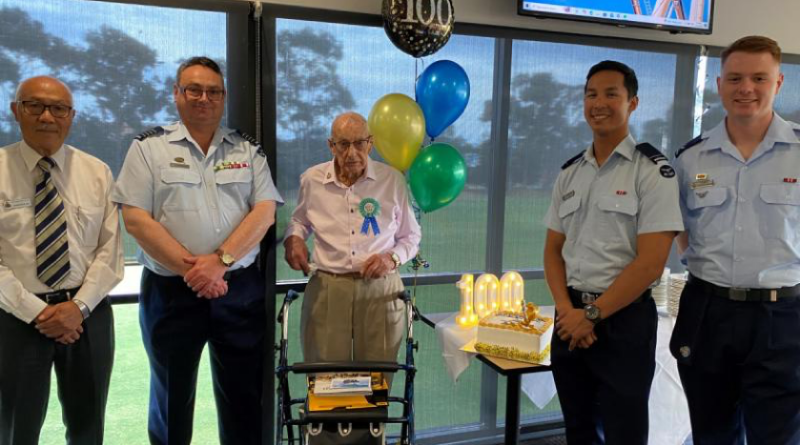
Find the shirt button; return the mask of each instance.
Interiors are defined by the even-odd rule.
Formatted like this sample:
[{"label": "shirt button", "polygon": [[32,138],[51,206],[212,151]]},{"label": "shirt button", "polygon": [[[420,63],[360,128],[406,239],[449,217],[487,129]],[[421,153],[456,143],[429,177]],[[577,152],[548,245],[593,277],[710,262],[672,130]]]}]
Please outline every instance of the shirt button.
[{"label": "shirt button", "polygon": [[354,213],[354,209],[351,209],[350,212],[353,213]]},{"label": "shirt button", "polygon": [[355,255],[355,252],[353,251],[350,253],[353,255]]},{"label": "shirt button", "polygon": [[742,227],[740,226],[738,226],[737,225],[736,230],[740,232],[742,231]]},{"label": "shirt button", "polygon": [[221,229],[217,228],[216,231],[216,233],[220,233]]},{"label": "shirt button", "polygon": [[355,231],[353,230],[351,230],[351,235],[354,235],[355,233]]},{"label": "shirt button", "polygon": [[615,207],[618,208],[619,208],[619,204],[615,204]]},{"label": "shirt button", "polygon": [[737,256],[736,258],[735,256],[734,260],[737,262],[741,262],[742,260],[742,258]]},{"label": "shirt button", "polygon": [[744,202],[746,201],[745,198],[739,198],[738,201],[743,203]]}]

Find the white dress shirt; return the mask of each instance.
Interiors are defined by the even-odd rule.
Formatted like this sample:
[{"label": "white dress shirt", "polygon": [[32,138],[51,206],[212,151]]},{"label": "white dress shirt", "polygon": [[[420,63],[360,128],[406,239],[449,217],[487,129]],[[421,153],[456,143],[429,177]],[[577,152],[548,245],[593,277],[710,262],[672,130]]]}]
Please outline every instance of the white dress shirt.
[{"label": "white dress shirt", "polygon": [[[313,261],[319,269],[334,273],[358,272],[369,257],[374,254],[394,252],[403,264],[416,255],[421,237],[421,231],[409,203],[408,189],[404,178],[400,172],[390,166],[368,159],[365,174],[348,188],[336,178],[333,160],[310,168],[302,175],[297,206],[294,211],[285,237],[294,235],[306,239],[314,232]],[[380,234],[375,234],[371,226],[366,234],[362,233],[364,219],[359,208],[362,201],[370,197],[380,204],[380,211],[376,218]]]},{"label": "white dress shirt", "polygon": [[[112,173],[107,165],[98,159],[69,145],[63,145],[51,158],[57,166],[51,170],[52,182],[63,200],[66,216],[69,247],[70,273],[60,287],[66,289],[82,287],[74,298],[81,300],[92,310],[123,277],[124,264],[117,207],[110,199],[113,183]],[[34,214],[35,185],[40,174],[36,164],[43,157],[22,141],[0,149],[0,308],[28,324],[48,305],[33,294],[54,291],[37,278]]]}]

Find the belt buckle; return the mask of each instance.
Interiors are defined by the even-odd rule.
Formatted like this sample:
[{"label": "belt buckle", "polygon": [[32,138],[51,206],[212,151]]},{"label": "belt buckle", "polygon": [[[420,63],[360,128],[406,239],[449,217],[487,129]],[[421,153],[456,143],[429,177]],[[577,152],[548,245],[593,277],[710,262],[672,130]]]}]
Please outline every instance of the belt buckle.
[{"label": "belt buckle", "polygon": [[583,304],[592,304],[596,301],[597,297],[596,294],[586,292],[582,292],[581,295],[581,300]]},{"label": "belt buckle", "polygon": [[750,290],[746,288],[739,288],[733,287],[729,289],[729,299],[733,301],[738,301],[742,302],[747,301],[747,292]]},{"label": "belt buckle", "polygon": [[60,294],[59,292],[51,292],[49,293],[44,294],[43,299],[45,303],[49,304],[61,295]]},{"label": "belt buckle", "polygon": [[769,301],[772,302],[777,302],[777,289],[773,289],[769,290]]}]

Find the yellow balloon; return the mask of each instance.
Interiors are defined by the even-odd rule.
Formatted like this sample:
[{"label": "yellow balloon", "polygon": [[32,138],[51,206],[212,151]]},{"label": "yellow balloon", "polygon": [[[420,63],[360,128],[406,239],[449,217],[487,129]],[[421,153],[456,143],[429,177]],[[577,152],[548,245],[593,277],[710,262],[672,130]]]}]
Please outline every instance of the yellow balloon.
[{"label": "yellow balloon", "polygon": [[368,119],[369,130],[373,138],[375,147],[386,162],[401,171],[407,171],[419,153],[425,134],[425,122],[422,110],[414,100],[403,94],[394,93],[383,96],[373,106]]}]

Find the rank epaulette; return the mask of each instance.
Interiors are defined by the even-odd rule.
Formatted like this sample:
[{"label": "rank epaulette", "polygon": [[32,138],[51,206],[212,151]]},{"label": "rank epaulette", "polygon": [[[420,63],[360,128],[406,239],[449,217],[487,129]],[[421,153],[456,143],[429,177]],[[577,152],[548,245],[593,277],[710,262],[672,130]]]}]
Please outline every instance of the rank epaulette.
[{"label": "rank epaulette", "polygon": [[648,143],[641,143],[636,145],[636,149],[643,154],[655,164],[657,164],[662,161],[667,161],[667,157],[662,154],[659,150],[652,145]]},{"label": "rank epaulette", "polygon": [[237,134],[242,138],[254,146],[259,147],[261,146],[261,143],[257,141],[254,137],[242,131],[237,129],[235,132]]},{"label": "rank epaulette", "polygon": [[561,168],[563,170],[578,162],[583,156],[584,155],[584,151],[582,151],[564,163]]},{"label": "rank epaulette", "polygon": [[136,140],[142,141],[150,137],[155,136],[161,135],[165,132],[164,128],[160,126],[157,126],[144,131],[135,137]]},{"label": "rank epaulette", "polygon": [[699,144],[704,140],[702,134],[687,142],[682,148],[681,148],[676,152],[675,157],[676,159],[686,150]]}]

